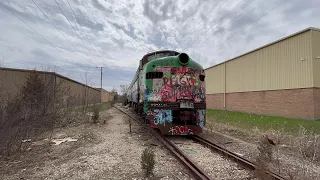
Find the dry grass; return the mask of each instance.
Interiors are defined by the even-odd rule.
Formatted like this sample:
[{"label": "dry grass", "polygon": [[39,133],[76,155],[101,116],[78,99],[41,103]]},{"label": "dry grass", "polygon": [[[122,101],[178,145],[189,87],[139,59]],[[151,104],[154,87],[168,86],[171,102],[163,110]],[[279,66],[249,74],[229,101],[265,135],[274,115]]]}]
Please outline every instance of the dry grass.
[{"label": "dry grass", "polygon": [[320,135],[315,133],[309,132],[301,124],[297,133],[293,135],[285,131],[286,126],[276,130],[271,128],[266,130],[264,129],[260,129],[256,126],[250,129],[234,126],[236,125],[230,125],[227,123],[223,123],[216,121],[216,119],[212,117],[208,117],[208,121],[206,127],[211,131],[215,130],[219,132],[223,132],[225,134],[229,135],[234,136],[243,140],[253,142],[259,142],[261,137],[262,136],[266,135],[276,143],[278,148],[284,148],[287,150],[298,152],[300,156],[309,161],[316,163],[320,162]]},{"label": "dry grass", "polygon": [[[258,168],[255,172],[256,177],[267,178],[269,177],[261,171],[267,168],[284,175],[289,179],[315,179],[320,178],[318,174],[314,173],[318,170],[314,169],[320,164],[320,139],[319,134],[308,132],[307,129],[300,125],[299,131],[293,135],[285,130],[286,126],[276,130],[271,128],[266,130],[256,127],[249,129],[239,127],[225,123],[218,122],[210,116],[207,125],[208,131],[217,131],[227,135],[241,139],[245,141],[253,143],[257,145],[257,154],[255,157],[255,162],[258,166]],[[263,139],[267,135],[275,144],[275,146],[266,143]],[[289,156],[291,160],[283,158]],[[297,162],[290,162],[294,160],[295,158]],[[290,164],[294,165],[294,169]]]},{"label": "dry grass", "polygon": [[[0,155],[5,156],[9,156],[15,153],[28,149],[28,146],[22,141],[29,139],[35,140],[44,133],[51,132],[58,127],[63,127],[67,126],[75,121],[79,121],[74,117],[78,117],[82,114],[73,111],[73,106],[79,101],[76,97],[72,97],[71,90],[65,87],[63,82],[56,83],[53,76],[41,76],[36,70],[28,75],[26,84],[21,88],[19,90],[17,94],[2,100],[7,103],[2,103],[0,107]],[[65,97],[69,97],[67,101]],[[0,94],[4,94],[1,91]]]}]

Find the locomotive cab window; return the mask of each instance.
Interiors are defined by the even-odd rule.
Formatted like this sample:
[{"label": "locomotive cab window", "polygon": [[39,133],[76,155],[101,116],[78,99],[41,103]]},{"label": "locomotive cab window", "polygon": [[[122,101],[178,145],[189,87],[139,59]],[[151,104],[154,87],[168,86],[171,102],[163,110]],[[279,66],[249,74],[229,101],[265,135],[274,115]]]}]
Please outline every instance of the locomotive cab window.
[{"label": "locomotive cab window", "polygon": [[146,79],[158,79],[163,77],[163,72],[150,72],[146,73]]},{"label": "locomotive cab window", "polygon": [[200,75],[199,78],[202,82],[203,81],[205,80],[205,76],[204,75]]}]

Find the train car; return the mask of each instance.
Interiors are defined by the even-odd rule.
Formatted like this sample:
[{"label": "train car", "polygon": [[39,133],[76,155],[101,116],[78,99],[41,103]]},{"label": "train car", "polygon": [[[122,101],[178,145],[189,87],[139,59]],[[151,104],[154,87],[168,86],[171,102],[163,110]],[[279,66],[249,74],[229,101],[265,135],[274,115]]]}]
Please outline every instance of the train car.
[{"label": "train car", "polygon": [[128,89],[127,96],[127,101],[135,110],[151,127],[159,130],[163,135],[189,135],[201,133],[206,121],[206,105],[205,82],[205,75],[203,67],[198,63],[193,60],[185,53],[181,53],[171,50],[165,50],[161,51],[155,51],[144,55],[140,62],[139,66]]}]

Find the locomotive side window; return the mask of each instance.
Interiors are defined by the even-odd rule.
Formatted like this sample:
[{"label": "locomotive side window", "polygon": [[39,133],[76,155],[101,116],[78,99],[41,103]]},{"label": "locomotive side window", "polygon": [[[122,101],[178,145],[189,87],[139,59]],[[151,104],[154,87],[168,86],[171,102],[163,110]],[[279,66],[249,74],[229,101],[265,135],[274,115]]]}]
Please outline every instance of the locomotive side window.
[{"label": "locomotive side window", "polygon": [[200,75],[199,78],[202,82],[203,81],[205,80],[205,76],[204,75]]},{"label": "locomotive side window", "polygon": [[146,79],[158,79],[163,77],[163,72],[150,72],[146,73]]}]

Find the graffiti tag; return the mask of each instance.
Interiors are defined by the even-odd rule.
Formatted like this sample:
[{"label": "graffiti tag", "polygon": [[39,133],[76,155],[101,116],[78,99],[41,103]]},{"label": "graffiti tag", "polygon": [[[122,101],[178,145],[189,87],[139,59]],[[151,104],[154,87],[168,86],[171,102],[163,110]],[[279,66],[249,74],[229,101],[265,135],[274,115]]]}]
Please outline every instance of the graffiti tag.
[{"label": "graffiti tag", "polygon": [[198,113],[199,125],[202,129],[204,127],[205,115],[205,110],[199,110],[197,111]]},{"label": "graffiti tag", "polygon": [[165,126],[165,122],[172,122],[172,111],[170,110],[166,110],[156,109],[152,111],[150,111],[150,115],[152,115],[154,120],[154,125],[158,125],[160,124]]},{"label": "graffiti tag", "polygon": [[183,99],[187,97],[194,100],[194,102],[199,102],[205,99],[205,93],[204,82],[200,81],[198,77],[201,74],[203,74],[203,70],[193,69],[186,67],[156,67],[156,70],[164,73],[163,79],[153,79],[153,86],[148,93],[148,95],[145,95],[145,100],[154,101],[159,101],[174,102],[178,99]]},{"label": "graffiti tag", "polygon": [[186,134],[193,134],[191,129],[190,129],[186,126],[174,126],[176,127],[171,127],[169,131],[169,133],[173,134],[171,135]]}]

